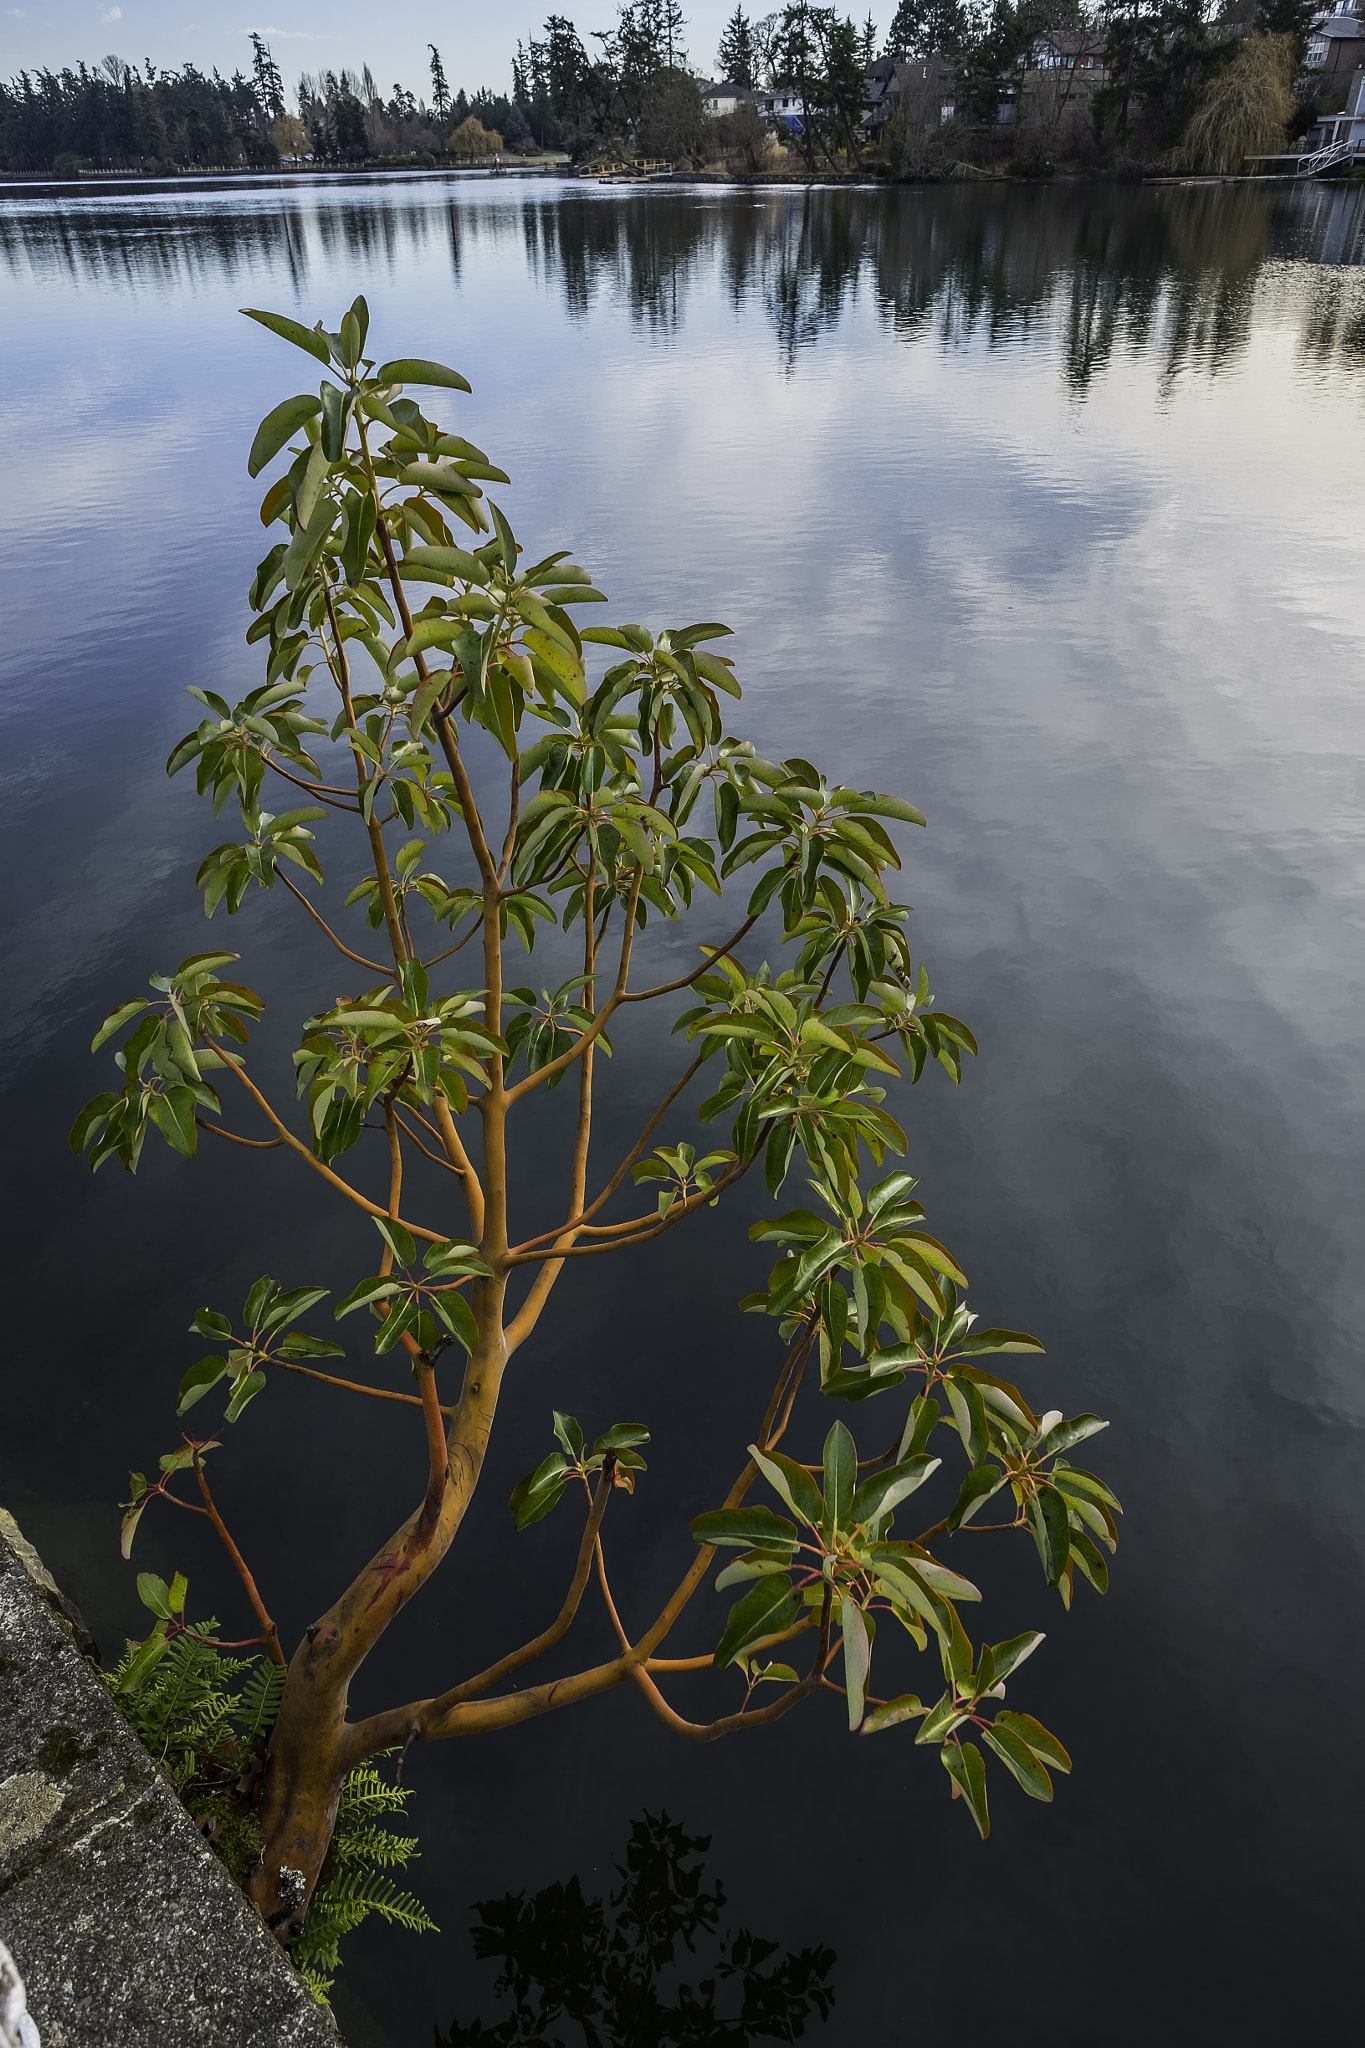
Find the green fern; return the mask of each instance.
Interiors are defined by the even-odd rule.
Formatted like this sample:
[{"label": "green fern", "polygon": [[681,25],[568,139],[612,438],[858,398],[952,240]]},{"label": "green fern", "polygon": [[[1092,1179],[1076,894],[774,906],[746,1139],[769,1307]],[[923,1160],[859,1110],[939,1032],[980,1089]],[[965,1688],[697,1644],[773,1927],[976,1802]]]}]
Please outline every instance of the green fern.
[{"label": "green fern", "polygon": [[[264,1658],[240,1659],[225,1655],[212,1640],[218,1624],[211,1619],[177,1635],[148,1675],[129,1681],[142,1645],[131,1643],[116,1669],[103,1675],[112,1697],[152,1756],[169,1772],[183,1801],[238,1884],[243,1884],[261,1846],[256,1815],[236,1789],[253,1758],[260,1756],[278,1714],[286,1672]],[[388,1782],[372,1761],[352,1769],[341,1790],[333,1839],[300,1936],[290,1956],[316,1999],[324,2005],[340,1963],[339,1942],[372,1914],[414,1932],[438,1931],[418,1899],[396,1887],[386,1870],[402,1870],[418,1852],[417,1838],[398,1835],[382,1824],[384,1816],[404,1813],[410,1790]],[[239,1692],[229,1690],[229,1682],[247,1674]]]},{"label": "green fern", "polygon": [[388,1782],[372,1762],[353,1768],[341,1790],[333,1840],[292,1957],[320,2002],[325,2002],[339,1964],[338,1943],[373,1913],[412,1932],[439,1931],[416,1896],[399,1890],[382,1872],[387,1868],[403,1869],[417,1852],[417,1838],[399,1836],[375,1824],[376,1816],[404,1812],[411,1790]]},{"label": "green fern", "polygon": [[274,1724],[283,1695],[286,1676],[285,1668],[264,1659],[255,1660],[253,1675],[243,1688],[238,1711],[239,1724],[246,1739],[253,1743],[264,1741]]}]

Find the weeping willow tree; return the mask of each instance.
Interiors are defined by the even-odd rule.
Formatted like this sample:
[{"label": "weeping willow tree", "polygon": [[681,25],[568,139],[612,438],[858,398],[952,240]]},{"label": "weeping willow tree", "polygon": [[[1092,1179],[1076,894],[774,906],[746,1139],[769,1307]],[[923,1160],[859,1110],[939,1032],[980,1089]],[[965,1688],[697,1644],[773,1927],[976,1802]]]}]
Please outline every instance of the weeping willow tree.
[{"label": "weeping willow tree", "polygon": [[1272,154],[1283,147],[1287,126],[1294,112],[1292,86],[1295,70],[1293,38],[1254,32],[1245,39],[1235,57],[1213,75],[1171,159],[1177,169],[1228,173],[1241,171],[1248,157]]}]

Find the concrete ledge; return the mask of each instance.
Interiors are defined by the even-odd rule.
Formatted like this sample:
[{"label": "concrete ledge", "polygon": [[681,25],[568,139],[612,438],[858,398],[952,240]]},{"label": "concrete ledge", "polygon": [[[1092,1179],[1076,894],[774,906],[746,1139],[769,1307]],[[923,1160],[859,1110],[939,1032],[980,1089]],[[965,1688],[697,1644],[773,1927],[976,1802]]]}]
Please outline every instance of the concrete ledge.
[{"label": "concrete ledge", "polygon": [[116,1710],[78,1646],[85,1631],[8,1515],[0,1511],[0,1934],[25,1982],[28,2010],[48,2048],[269,2048],[339,2048],[341,2038],[328,2010],[318,2006],[201,1837],[170,1786]]}]

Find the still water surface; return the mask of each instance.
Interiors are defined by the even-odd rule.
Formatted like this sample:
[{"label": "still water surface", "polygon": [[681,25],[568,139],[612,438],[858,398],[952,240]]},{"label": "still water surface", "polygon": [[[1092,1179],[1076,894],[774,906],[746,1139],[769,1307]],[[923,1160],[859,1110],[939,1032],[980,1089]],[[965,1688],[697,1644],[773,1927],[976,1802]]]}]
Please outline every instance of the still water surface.
[{"label": "still water surface", "polygon": [[[209,942],[189,881],[214,823],[160,763],[191,720],[184,685],[238,692],[256,680],[243,594],[262,544],[243,456],[258,417],[301,380],[288,350],[235,316],[246,302],[331,321],[363,289],[378,349],[457,362],[475,385],[458,423],[514,475],[508,508],[533,552],[571,545],[626,618],[729,620],[754,739],[920,803],[931,827],[908,848],[905,894],[941,1000],[975,1027],[983,1054],[957,1093],[936,1073],[904,1105],[932,1226],[964,1259],[985,1317],[1039,1331],[1051,1354],[1024,1378],[1042,1400],[1112,1418],[1093,1455],[1128,1508],[1111,1595],[1063,1615],[1027,1557],[997,1582],[990,1634],[1049,1628],[1016,1703],[1061,1732],[1076,1762],[1049,1809],[998,1783],[984,1847],[908,1735],[853,1743],[820,1705],[745,1743],[682,1746],[622,1695],[479,1745],[415,1753],[420,1888],[445,1933],[358,1941],[337,2004],[354,2045],[419,2043],[479,2005],[465,1935],[471,1899],[580,1872],[590,1896],[607,1890],[629,1817],[664,1805],[712,1847],[737,1918],[793,1946],[826,1941],[840,1956],[828,2043],[1282,2043],[1358,2011],[1362,1502],[1362,721],[1365,195],[1349,191],[613,192],[537,183],[395,182],[4,195],[0,207],[5,622],[0,757],[11,1298],[0,1487],[112,1648],[138,1620],[111,1513],[128,1469],[168,1447],[191,1307],[236,1301],[259,1270],[346,1287],[369,1255],[362,1228],[312,1206],[279,1158],[149,1156],[137,1182],[76,1168],[64,1148],[72,1110],[106,1080],[85,1052],[94,1021],[154,969]],[[461,1556],[404,1619],[360,1707],[444,1686],[559,1601],[570,1534],[553,1519],[506,1548],[506,1486],[544,1452],[549,1406],[650,1421],[652,1472],[617,1539],[615,1592],[634,1617],[677,1575],[684,1518],[716,1502],[735,1459],[734,1400],[756,1404],[772,1341],[728,1309],[767,1269],[732,1215],[648,1253],[607,1298],[567,1284],[513,1378],[487,1486]],[[289,1635],[337,1589],[278,1427],[314,1409],[289,1383],[243,1421],[224,1492]],[[320,1405],[313,1440],[359,1561],[411,1503],[412,1445]],[[337,976],[276,896],[251,899],[233,931],[247,978],[270,999],[301,971],[324,1000]],[[188,1564],[201,1602],[236,1617],[217,1559],[148,1519],[144,1565]],[[660,1026],[618,1056],[618,1133],[633,1132],[667,1050]],[[609,1647],[586,1613],[569,1669]]]}]

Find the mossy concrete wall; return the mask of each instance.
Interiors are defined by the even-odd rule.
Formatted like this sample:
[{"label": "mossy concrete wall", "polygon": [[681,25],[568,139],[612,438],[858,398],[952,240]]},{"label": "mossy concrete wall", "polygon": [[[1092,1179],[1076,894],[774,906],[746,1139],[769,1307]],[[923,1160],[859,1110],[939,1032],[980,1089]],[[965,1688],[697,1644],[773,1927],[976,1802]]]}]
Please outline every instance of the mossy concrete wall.
[{"label": "mossy concrete wall", "polygon": [[170,1786],[112,1704],[101,1680],[81,1653],[91,1647],[79,1621],[9,1516],[0,1509],[0,1935],[21,1975],[43,2048],[298,2048],[340,2048],[340,2036],[206,1845]]}]

